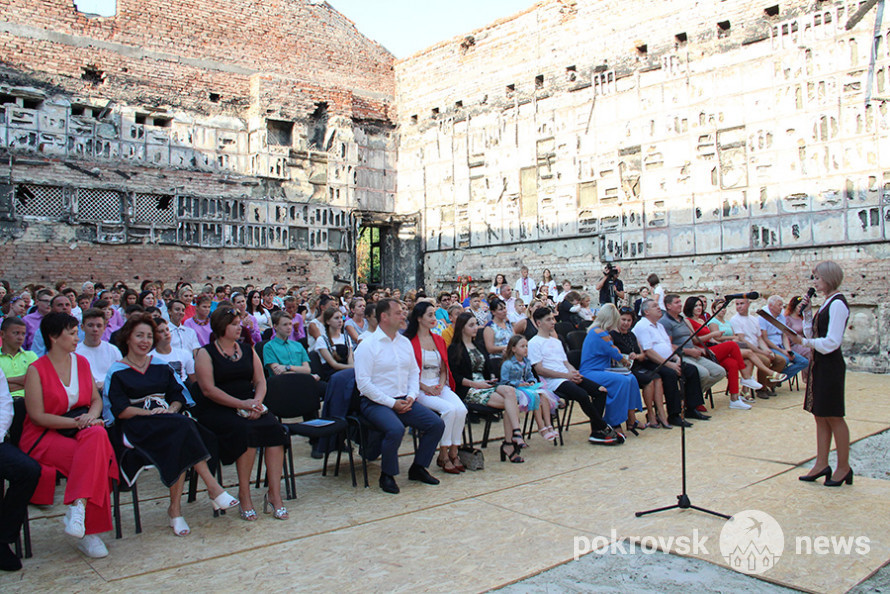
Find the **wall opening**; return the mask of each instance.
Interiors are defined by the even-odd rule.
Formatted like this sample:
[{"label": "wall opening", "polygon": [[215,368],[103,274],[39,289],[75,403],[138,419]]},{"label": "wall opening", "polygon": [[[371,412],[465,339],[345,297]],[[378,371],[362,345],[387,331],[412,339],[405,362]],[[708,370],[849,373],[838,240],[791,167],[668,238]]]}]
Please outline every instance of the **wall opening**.
[{"label": "wall opening", "polygon": [[542,89],[544,86],[544,76],[545,75],[541,74],[535,77],[535,88],[538,89]]},{"label": "wall opening", "polygon": [[356,269],[358,282],[363,282],[371,285],[380,283],[382,279],[382,239],[381,228],[376,226],[363,226],[359,232],[359,237],[356,246]]},{"label": "wall opening", "polygon": [[116,16],[117,0],[74,0],[75,11],[89,17],[112,17]]},{"label": "wall opening", "polygon": [[315,104],[315,109],[310,116],[308,124],[308,129],[309,147],[318,150],[328,150],[325,146],[325,140],[327,132],[328,114],[328,102],[319,102]]},{"label": "wall opening", "polygon": [[765,15],[769,17],[774,17],[779,15],[779,5],[778,4],[771,6],[764,9]]},{"label": "wall opening", "polygon": [[688,37],[686,32],[682,32],[675,35],[675,39],[678,44],[683,44],[687,42],[688,41]]},{"label": "wall opening", "polygon": [[293,122],[273,120],[267,120],[267,143],[271,146],[278,146],[291,147],[293,144]]}]

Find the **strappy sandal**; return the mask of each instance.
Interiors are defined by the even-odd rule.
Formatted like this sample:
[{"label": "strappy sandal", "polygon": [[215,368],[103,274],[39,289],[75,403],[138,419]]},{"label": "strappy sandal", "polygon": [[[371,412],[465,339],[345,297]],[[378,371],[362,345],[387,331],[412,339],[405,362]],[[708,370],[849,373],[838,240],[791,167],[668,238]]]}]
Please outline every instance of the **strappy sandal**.
[{"label": "strappy sandal", "polygon": [[[524,459],[519,454],[520,447],[513,442],[503,441],[500,450],[500,458],[502,462],[509,460],[512,463],[523,463]],[[508,451],[505,451],[505,448],[512,448]]]},{"label": "strappy sandal", "polygon": [[558,434],[552,426],[548,426],[538,431],[544,439],[551,442],[558,438]]},{"label": "strappy sandal", "polygon": [[288,510],[283,506],[279,508],[275,509],[269,500],[268,493],[264,494],[263,509],[264,513],[268,514],[271,513],[273,517],[278,520],[285,520],[289,519]]},{"label": "strappy sandal", "polygon": [[514,429],[512,433],[512,442],[519,448],[527,448],[528,444],[524,440],[522,436],[522,431],[519,429]]},{"label": "strappy sandal", "polygon": [[258,517],[255,509],[245,510],[239,505],[239,512],[241,519],[250,522],[257,521]]}]

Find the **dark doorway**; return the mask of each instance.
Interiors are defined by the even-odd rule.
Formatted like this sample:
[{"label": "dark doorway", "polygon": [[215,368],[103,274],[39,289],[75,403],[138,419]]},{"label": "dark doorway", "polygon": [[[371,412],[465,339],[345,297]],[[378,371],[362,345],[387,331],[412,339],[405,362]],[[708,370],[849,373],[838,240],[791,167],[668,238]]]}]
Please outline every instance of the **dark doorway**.
[{"label": "dark doorway", "polygon": [[363,282],[372,285],[378,285],[382,282],[381,239],[381,228],[377,226],[364,226],[360,228],[356,251],[356,265],[357,279],[359,283]]}]

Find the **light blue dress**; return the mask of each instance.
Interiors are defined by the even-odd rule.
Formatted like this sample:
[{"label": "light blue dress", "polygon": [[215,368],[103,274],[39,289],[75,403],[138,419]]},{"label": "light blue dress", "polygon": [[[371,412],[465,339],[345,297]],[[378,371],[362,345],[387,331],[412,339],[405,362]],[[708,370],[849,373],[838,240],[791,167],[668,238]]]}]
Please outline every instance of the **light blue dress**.
[{"label": "light blue dress", "polygon": [[614,345],[610,335],[599,327],[593,327],[588,333],[582,347],[580,370],[581,375],[607,388],[607,398],[603,420],[611,426],[617,426],[627,421],[629,410],[642,410],[642,401],[638,382],[632,374],[625,375],[608,371],[612,360],[621,361],[624,356]]}]

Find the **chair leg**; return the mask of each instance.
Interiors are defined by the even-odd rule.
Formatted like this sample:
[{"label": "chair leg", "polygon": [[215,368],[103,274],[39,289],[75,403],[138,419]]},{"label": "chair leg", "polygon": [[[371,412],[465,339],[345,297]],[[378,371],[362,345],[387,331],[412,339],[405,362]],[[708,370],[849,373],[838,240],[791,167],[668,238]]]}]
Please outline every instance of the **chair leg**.
[{"label": "chair leg", "polygon": [[714,402],[712,389],[709,388],[707,392],[707,397],[709,398],[711,409],[715,408]]},{"label": "chair leg", "polygon": [[286,461],[289,468],[286,479],[289,486],[290,495],[290,499],[297,499],[296,489],[295,472],[293,453],[293,448],[292,443],[288,445],[287,451],[288,457]]},{"label": "chair leg", "polygon": [[472,423],[468,420],[465,426],[465,430],[467,431],[468,435],[468,440],[469,438],[468,444],[471,449],[473,449],[474,445],[474,441],[472,431]]},{"label": "chair leg", "polygon": [[347,448],[352,482],[353,488],[357,487],[357,484],[355,468],[353,451],[352,442],[347,432],[346,436]]},{"label": "chair leg", "polygon": [[196,497],[198,480],[198,475],[194,468],[190,468],[188,471],[189,479],[189,486],[188,490],[187,503],[191,503],[196,501]]},{"label": "chair leg", "polygon": [[[338,436],[337,449],[336,464],[334,474],[335,477],[339,476],[339,470],[341,462],[342,455],[343,449],[343,443]],[[327,453],[326,455],[325,466],[326,471],[327,459]]]},{"label": "chair leg", "polygon": [[26,510],[26,515],[25,520],[23,524],[22,530],[24,543],[24,556],[26,559],[32,557],[31,535],[30,532],[30,521],[28,512]]},{"label": "chair leg", "polygon": [[133,504],[134,512],[135,530],[136,534],[140,534],[142,530],[140,511],[137,483],[134,482],[131,489],[131,496]]},{"label": "chair leg", "polygon": [[531,439],[531,432],[532,434],[533,424],[530,428],[529,417],[530,413],[527,411],[524,418],[523,422],[522,435],[527,436],[527,439]]},{"label": "chair leg", "polygon": [[492,422],[492,416],[487,416],[486,418],[481,447],[486,449],[490,433],[490,430]]},{"label": "chair leg", "polygon": [[365,444],[366,442],[363,428],[359,424],[359,431],[361,454],[362,463],[364,480],[364,487],[369,488],[368,474],[367,461],[365,449]]},{"label": "chair leg", "polygon": [[120,508],[120,488],[119,481],[115,480],[112,480],[113,494],[113,516],[115,527],[115,539],[122,539]]},{"label": "chair leg", "polygon": [[575,401],[570,399],[563,413],[562,422],[562,427],[561,431],[568,432],[571,422],[571,418]]},{"label": "chair leg", "polygon": [[256,483],[255,488],[259,489],[261,485],[261,481],[263,464],[263,460],[264,448],[259,447],[261,448],[257,448],[258,459],[257,466]]}]

